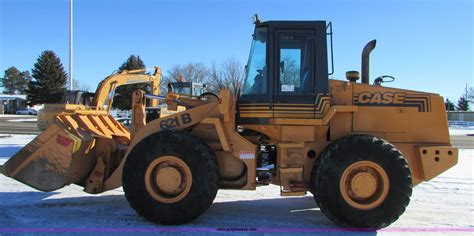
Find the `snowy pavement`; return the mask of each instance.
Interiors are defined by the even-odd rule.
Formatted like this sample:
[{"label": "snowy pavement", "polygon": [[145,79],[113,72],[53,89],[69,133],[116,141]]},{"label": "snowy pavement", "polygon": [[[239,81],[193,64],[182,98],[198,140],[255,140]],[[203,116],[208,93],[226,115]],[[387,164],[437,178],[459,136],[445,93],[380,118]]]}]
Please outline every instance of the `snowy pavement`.
[{"label": "snowy pavement", "polygon": [[[265,233],[277,232],[324,233],[347,233],[342,229],[338,229],[318,208],[311,194],[303,197],[279,197],[279,186],[258,187],[256,191],[220,190],[212,206],[201,217],[189,224],[172,227],[152,224],[136,214],[128,204],[121,188],[97,195],[91,195],[83,192],[81,187],[72,185],[50,193],[39,192],[12,179],[0,175],[0,234],[7,232],[40,232],[44,233],[55,232],[140,232],[144,233],[165,232],[170,234],[179,233],[186,234],[191,231],[206,234],[218,233],[222,230],[244,232],[255,231]],[[380,234],[407,233],[415,235],[422,233],[474,233],[474,177],[473,166],[474,150],[460,150],[459,164],[431,181],[421,184],[414,189],[410,204],[401,218],[389,227],[376,232],[365,232],[369,234]],[[4,163],[7,159],[31,140],[35,135],[14,135],[9,137],[0,135],[0,164]]]},{"label": "snowy pavement", "polygon": [[19,119],[15,119],[7,120],[7,122],[37,122],[37,118],[35,117],[33,118],[29,118]]},{"label": "snowy pavement", "polygon": [[[470,135],[474,136],[474,127],[470,126],[471,127],[464,127],[458,126],[456,127],[450,127],[449,130],[450,135],[458,136],[461,135],[461,136]],[[474,146],[474,143],[473,144]]]}]

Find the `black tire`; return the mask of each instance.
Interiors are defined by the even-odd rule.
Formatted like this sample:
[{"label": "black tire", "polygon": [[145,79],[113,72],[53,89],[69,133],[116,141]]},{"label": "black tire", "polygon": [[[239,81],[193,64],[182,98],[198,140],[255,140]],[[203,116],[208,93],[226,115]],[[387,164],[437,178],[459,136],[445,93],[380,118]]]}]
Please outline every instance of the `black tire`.
[{"label": "black tire", "polygon": [[[393,145],[382,139],[367,135],[359,135],[355,134],[344,137],[337,140],[330,144],[321,154],[312,171],[312,188],[314,193],[314,197],[321,210],[327,217],[338,225],[345,227],[382,228],[387,226],[398,219],[400,215],[404,212],[409,203],[412,190],[412,185],[411,172],[405,159],[400,152]],[[361,161],[369,161],[378,164],[385,172],[388,178],[389,185],[387,194],[383,201],[377,206],[371,209],[362,209],[354,207],[347,202],[342,195],[340,187],[340,181],[345,170],[352,164]]]},{"label": "black tire", "polygon": [[207,92],[200,94],[198,98],[201,99],[205,99],[213,101],[217,101],[221,98],[218,95],[212,92]]},{"label": "black tire", "polygon": [[[211,205],[218,191],[218,168],[215,156],[212,150],[203,142],[187,132],[176,130],[170,131],[163,131],[150,135],[138,143],[130,153],[124,165],[122,178],[125,195],[129,203],[136,212],[140,215],[151,221],[161,224],[173,225],[186,223],[195,219],[205,212]],[[157,201],[147,192],[145,184],[145,173],[149,164],[155,160],[161,157],[171,155],[177,157],[186,163],[192,174],[192,182],[190,190],[185,197],[177,202],[171,203],[165,203]]]}]

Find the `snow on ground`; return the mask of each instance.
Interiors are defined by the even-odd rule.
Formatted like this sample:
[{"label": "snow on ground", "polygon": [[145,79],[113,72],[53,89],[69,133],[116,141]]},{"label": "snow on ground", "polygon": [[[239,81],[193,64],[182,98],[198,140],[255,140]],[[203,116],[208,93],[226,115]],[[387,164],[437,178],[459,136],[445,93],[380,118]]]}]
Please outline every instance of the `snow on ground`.
[{"label": "snow on ground", "polygon": [[450,135],[474,135],[474,126],[467,126],[469,127],[461,126],[453,126],[449,128],[449,131]]},{"label": "snow on ground", "polygon": [[25,115],[9,114],[0,114],[0,118],[21,118],[30,117],[34,117],[36,116],[30,115]]},{"label": "snow on ground", "polygon": [[[0,174],[0,232],[40,232],[44,233],[55,232],[138,232],[146,233],[161,232],[172,234],[179,233],[186,234],[191,232],[205,234],[219,233],[218,227],[228,230],[244,230],[262,232],[276,232],[325,233],[349,233],[338,228],[324,216],[317,206],[311,194],[303,197],[279,197],[279,186],[269,186],[259,187],[256,191],[220,190],[213,204],[208,211],[196,220],[188,224],[179,226],[163,226],[152,224],[136,214],[128,204],[121,188],[97,195],[91,195],[83,192],[81,187],[72,185],[50,193],[40,192]],[[473,166],[474,150],[460,150],[459,164],[429,182],[423,183],[414,189],[411,202],[406,211],[393,225],[377,232],[364,232],[368,234],[379,234],[408,233],[414,235],[430,233],[474,233],[474,181]],[[0,135],[0,164],[4,163],[9,157],[32,139],[35,135],[14,135],[9,137]]]},{"label": "snow on ground", "polygon": [[7,122],[37,122],[37,118],[35,117],[36,118],[31,118],[17,119],[7,120]]},{"label": "snow on ground", "polygon": [[19,150],[25,145],[29,143],[36,135],[16,135],[0,134],[0,165],[4,163],[5,161]]}]

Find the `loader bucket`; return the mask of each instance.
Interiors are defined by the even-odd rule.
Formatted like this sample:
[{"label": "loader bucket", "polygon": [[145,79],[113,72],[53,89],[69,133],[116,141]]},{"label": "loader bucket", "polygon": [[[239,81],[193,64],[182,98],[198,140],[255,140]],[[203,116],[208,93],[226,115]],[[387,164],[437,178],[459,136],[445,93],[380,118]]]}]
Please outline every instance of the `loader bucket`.
[{"label": "loader bucket", "polygon": [[[88,180],[91,175],[100,176],[105,179],[107,170],[97,170],[96,166],[100,158],[101,165],[104,166],[102,162],[120,162],[120,160],[112,160],[113,157],[120,159],[121,157],[113,154],[118,149],[117,146],[126,146],[130,141],[130,135],[127,129],[107,114],[96,114],[99,112],[87,111],[74,114],[62,114],[57,116],[55,122],[6,162],[2,169],[3,174],[41,191],[53,191],[73,183],[83,186],[87,185]],[[116,165],[110,164],[109,168]]]}]

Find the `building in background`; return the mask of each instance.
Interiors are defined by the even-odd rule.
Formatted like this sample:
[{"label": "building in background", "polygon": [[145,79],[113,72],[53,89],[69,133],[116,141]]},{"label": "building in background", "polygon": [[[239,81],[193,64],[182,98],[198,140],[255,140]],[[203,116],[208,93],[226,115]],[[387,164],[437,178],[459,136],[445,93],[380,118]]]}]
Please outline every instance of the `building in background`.
[{"label": "building in background", "polygon": [[27,108],[27,104],[26,95],[14,95],[0,94],[0,103],[3,107],[4,108],[0,110],[0,114],[2,110],[3,110],[3,114],[15,114],[16,110],[21,109]]},{"label": "building in background", "polygon": [[472,111],[449,111],[448,110],[447,115],[449,126],[454,126],[473,127],[474,125],[474,112]]},{"label": "building in background", "polygon": [[450,121],[465,121],[474,122],[474,112],[472,111],[450,111],[448,112],[447,113],[449,122]]}]

